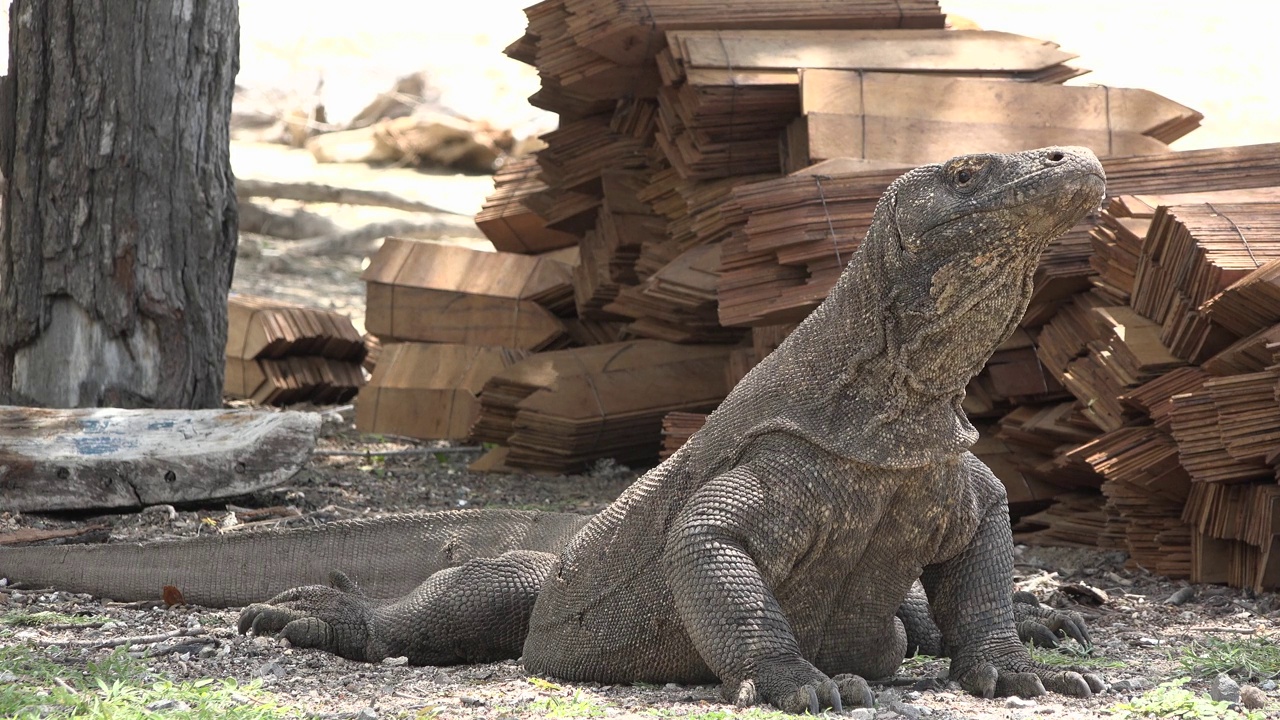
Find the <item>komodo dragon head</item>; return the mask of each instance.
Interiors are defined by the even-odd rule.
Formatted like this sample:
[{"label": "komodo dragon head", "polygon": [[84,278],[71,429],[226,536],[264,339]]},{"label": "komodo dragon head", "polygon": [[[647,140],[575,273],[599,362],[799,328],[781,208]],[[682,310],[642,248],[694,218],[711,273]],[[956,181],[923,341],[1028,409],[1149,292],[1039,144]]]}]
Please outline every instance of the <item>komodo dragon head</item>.
[{"label": "komodo dragon head", "polygon": [[836,454],[885,467],[918,467],[964,451],[978,438],[961,407],[967,384],[1016,326],[1027,308],[1039,257],[1048,244],[1099,206],[1105,191],[1104,170],[1090,149],[1073,147],[1053,147],[1019,153],[969,155],[912,170],[892,183],[879,201],[868,234],[823,304],[758,368],[756,381],[740,383],[725,405],[756,403],[771,409],[748,433],[782,431],[800,435]]},{"label": "komodo dragon head", "polygon": [[879,288],[886,310],[886,332],[897,339],[900,357],[911,364],[911,378],[918,383],[960,389],[981,369],[994,350],[1009,337],[1024,314],[1033,289],[1034,274],[1043,249],[1101,203],[1106,185],[1102,165],[1087,148],[1059,147],[1014,154],[969,155],[913,170],[892,183],[876,209],[877,226],[866,238],[866,256],[891,283]]}]

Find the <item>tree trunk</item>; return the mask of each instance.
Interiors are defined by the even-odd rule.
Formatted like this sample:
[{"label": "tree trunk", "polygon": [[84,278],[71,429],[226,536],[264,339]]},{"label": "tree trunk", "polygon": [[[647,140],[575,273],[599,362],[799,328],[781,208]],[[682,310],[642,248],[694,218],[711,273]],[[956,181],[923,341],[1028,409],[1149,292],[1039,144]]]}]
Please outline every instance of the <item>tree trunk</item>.
[{"label": "tree trunk", "polygon": [[238,57],[237,0],[13,0],[10,9],[9,73],[0,92],[0,167],[7,181],[0,238],[0,403],[65,407],[212,407],[221,405],[227,298],[235,259],[237,208],[229,157],[229,121]]}]

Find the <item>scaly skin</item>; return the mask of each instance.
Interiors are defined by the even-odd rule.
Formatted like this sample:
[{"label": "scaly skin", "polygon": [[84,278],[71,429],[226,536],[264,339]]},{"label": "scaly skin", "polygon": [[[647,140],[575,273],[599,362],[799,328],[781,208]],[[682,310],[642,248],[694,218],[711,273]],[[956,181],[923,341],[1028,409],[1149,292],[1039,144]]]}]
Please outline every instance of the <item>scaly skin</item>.
[{"label": "scaly skin", "polygon": [[[402,655],[419,664],[447,664],[521,656],[530,671],[583,681],[721,682],[725,697],[744,705],[764,701],[792,713],[871,703],[865,680],[892,674],[909,648],[950,654],[952,677],[976,695],[1032,695],[1050,690],[1084,697],[1103,687],[1100,678],[1033,663],[1018,632],[1052,643],[1055,632],[1088,642],[1078,616],[1011,602],[1012,544],[1003,486],[968,449],[977,437],[960,407],[966,384],[1019,322],[1030,296],[1034,270],[1043,247],[1100,204],[1104,185],[1101,165],[1085,148],[1049,148],[1019,154],[966,156],[910,171],[885,191],[866,239],[826,301],[776,350],[746,376],[690,442],[592,519],[499,511],[411,515],[296,532],[127,548],[141,567],[85,569],[85,560],[109,555],[61,548],[0,551],[0,576],[122,598],[175,584],[193,601],[229,605],[262,597],[284,577],[320,583],[320,564],[349,571],[374,597],[340,574],[330,586],[308,584],[244,609],[239,629],[283,635],[294,643],[369,662]],[[277,556],[272,540],[291,550]],[[484,539],[489,517],[495,536]]]},{"label": "scaly skin", "polygon": [[1102,168],[1090,151],[1077,148],[1050,148],[1018,154],[966,156],[911,171],[891,185],[877,207],[871,230],[829,297],[778,349],[751,371],[689,442],[588,523],[559,553],[509,553],[468,562],[395,601],[369,601],[343,588],[302,588],[244,610],[240,629],[283,634],[295,643],[366,660],[401,654],[420,662],[452,662],[517,653],[522,626],[509,620],[531,607],[522,655],[529,671],[580,681],[700,682],[719,678],[726,697],[742,703],[767,702],[791,713],[869,703],[865,677],[885,677],[899,665],[909,644],[898,612],[918,579],[929,597],[940,640],[952,658],[951,678],[978,695],[1037,695],[1049,690],[1083,697],[1103,687],[1098,677],[1037,665],[1019,641],[1011,598],[1012,545],[1003,486],[968,449],[977,436],[960,407],[966,384],[1016,326],[1030,298],[1034,270],[1043,247],[1099,205],[1105,189]]}]

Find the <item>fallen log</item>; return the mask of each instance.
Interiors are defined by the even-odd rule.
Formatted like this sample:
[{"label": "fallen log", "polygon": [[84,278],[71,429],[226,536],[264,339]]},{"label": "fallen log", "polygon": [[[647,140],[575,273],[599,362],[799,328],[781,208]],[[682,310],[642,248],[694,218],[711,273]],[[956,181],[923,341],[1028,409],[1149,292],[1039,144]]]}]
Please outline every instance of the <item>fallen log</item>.
[{"label": "fallen log", "polygon": [[296,473],[313,449],[321,418],[314,413],[243,410],[130,410],[109,408],[61,410],[0,406],[0,511],[21,512],[139,507],[158,504],[199,501],[242,495],[282,483]]}]

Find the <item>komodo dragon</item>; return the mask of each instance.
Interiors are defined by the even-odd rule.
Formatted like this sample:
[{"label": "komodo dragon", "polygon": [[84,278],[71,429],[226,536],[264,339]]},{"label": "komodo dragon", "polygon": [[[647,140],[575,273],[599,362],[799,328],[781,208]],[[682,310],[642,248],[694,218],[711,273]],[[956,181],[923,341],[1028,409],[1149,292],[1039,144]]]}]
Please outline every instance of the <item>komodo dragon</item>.
[{"label": "komodo dragon", "polygon": [[[701,431],[594,518],[497,510],[410,515],[284,532],[273,536],[218,537],[143,546],[6,550],[0,553],[0,577],[116,597],[155,596],[162,584],[177,584],[191,603],[234,605],[266,597],[292,583],[316,583],[339,564],[374,594],[367,597],[343,573],[333,573],[333,586],[307,584],[244,609],[240,630],[280,634],[298,646],[320,648],[360,661],[405,655],[415,664],[445,664],[519,657],[530,672],[578,681],[703,683],[719,679],[725,697],[742,705],[766,701],[790,713],[868,704],[872,697],[864,679],[891,676],[911,644],[947,650],[952,680],[979,696],[1056,692],[1084,697],[1105,687],[1097,676],[1036,664],[1017,637],[1012,597],[1013,549],[1004,487],[969,450],[977,435],[960,407],[967,383],[1016,326],[1027,305],[1039,256],[1046,245],[1100,204],[1105,186],[1102,166],[1088,149],[1061,147],[1011,154],[969,155],[912,170],[891,184],[877,206],[869,232],[825,302],[737,385]],[[1044,614],[1053,629],[1070,628],[1072,620],[1052,611]],[[919,594],[908,596],[918,579],[929,599],[933,624]]]}]

